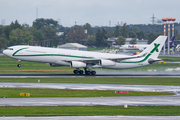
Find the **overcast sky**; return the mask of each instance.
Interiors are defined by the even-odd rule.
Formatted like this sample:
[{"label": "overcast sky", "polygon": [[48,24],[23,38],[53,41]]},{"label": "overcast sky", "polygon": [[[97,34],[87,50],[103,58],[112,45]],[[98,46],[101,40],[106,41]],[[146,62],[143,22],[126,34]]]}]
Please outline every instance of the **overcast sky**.
[{"label": "overcast sky", "polygon": [[75,24],[75,20],[77,23],[77,25],[84,25],[85,23],[89,23],[93,26],[97,25],[100,26],[109,26],[109,21],[111,21],[111,26],[115,26],[118,22],[125,22],[128,24],[147,24],[151,23],[151,17],[154,15],[156,19],[160,19],[169,17],[171,18],[175,18],[178,23],[180,20],[180,0],[0,0],[0,21],[5,18],[5,24],[8,25],[13,21],[18,20],[20,24],[26,23],[31,26],[33,21],[36,19],[36,10],[38,7],[38,18],[45,18],[57,20],[59,19],[60,23],[64,26],[71,26]]}]

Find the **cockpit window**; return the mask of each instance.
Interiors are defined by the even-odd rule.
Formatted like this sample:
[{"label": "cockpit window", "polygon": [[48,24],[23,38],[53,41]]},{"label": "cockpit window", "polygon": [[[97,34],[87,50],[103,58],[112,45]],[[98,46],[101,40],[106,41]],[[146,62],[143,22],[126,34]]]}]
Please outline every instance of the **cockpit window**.
[{"label": "cockpit window", "polygon": [[13,48],[7,48],[7,50],[13,50]]}]

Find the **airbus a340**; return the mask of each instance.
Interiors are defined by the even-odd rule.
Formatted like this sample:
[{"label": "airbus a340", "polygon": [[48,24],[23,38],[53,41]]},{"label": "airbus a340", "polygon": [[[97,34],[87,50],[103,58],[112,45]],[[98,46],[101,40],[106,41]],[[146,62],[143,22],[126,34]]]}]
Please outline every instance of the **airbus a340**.
[{"label": "airbus a340", "polygon": [[[69,66],[75,68],[74,73],[74,74],[78,74],[80,75],[85,73],[87,75],[95,75],[96,71],[90,69],[95,68],[118,69],[127,69],[145,66],[152,64],[158,61],[162,60],[157,58],[167,38],[166,36],[159,36],[156,40],[149,45],[144,51],[137,55],[132,56],[116,54],[102,53],[91,52],[85,51],[71,50],[54,48],[42,47],[31,46],[23,45],[12,46],[3,51],[3,53],[7,56],[20,61],[40,62],[44,63],[48,63],[52,66]],[[18,67],[22,66],[21,65],[19,61]],[[80,70],[80,68],[82,68],[85,70]]]}]

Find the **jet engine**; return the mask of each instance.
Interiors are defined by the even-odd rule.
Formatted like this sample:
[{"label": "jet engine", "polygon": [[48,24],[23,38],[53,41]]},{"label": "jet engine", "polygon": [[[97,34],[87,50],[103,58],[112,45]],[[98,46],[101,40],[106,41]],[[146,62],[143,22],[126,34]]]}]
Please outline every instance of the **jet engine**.
[{"label": "jet engine", "polygon": [[99,63],[101,66],[114,66],[116,63],[114,61],[101,59]]},{"label": "jet engine", "polygon": [[86,67],[86,63],[81,62],[77,61],[72,61],[70,65],[71,67],[76,68],[82,68]]}]

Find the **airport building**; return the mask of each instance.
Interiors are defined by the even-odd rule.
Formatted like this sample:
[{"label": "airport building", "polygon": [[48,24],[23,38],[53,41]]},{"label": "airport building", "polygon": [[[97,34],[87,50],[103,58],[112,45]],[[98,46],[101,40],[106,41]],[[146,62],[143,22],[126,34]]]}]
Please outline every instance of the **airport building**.
[{"label": "airport building", "polygon": [[[108,38],[108,45],[109,47],[113,47],[117,45],[115,41],[115,40],[119,38],[111,37],[113,38]],[[136,39],[137,44],[148,44],[148,40],[142,40]],[[130,41],[134,38],[126,38],[125,46],[126,44],[130,44]]]}]

